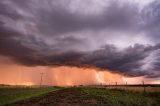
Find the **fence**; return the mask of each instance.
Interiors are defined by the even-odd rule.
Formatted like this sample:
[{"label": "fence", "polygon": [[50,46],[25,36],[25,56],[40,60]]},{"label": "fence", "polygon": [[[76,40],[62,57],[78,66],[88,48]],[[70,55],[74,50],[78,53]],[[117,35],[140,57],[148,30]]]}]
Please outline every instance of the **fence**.
[{"label": "fence", "polygon": [[149,84],[145,84],[145,83],[143,80],[141,83],[133,85],[134,84],[130,84],[127,82],[123,83],[113,82],[108,82],[107,84],[105,83],[106,84],[101,83],[99,87],[102,87],[110,89],[119,89],[128,90],[132,90],[140,92],[145,92],[143,93],[150,92],[156,92],[154,91],[159,92],[160,92],[160,85]]}]

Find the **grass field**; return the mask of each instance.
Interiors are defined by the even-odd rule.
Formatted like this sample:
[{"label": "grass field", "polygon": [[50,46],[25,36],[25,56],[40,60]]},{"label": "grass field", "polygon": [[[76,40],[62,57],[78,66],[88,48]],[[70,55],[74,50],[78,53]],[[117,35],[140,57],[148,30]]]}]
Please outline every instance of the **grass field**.
[{"label": "grass field", "polygon": [[[149,93],[154,92],[152,93],[156,92],[160,92],[160,87],[145,87],[145,88],[141,86],[141,87],[127,86],[128,87],[122,86],[115,87],[117,86],[107,87],[109,86],[105,87],[106,86],[102,87],[100,86],[100,88],[114,89],[117,88],[117,89],[126,90],[134,91],[139,92],[144,92],[144,91]],[[94,87],[99,88],[99,87],[93,86]]]},{"label": "grass field", "polygon": [[156,92],[160,92],[160,87],[144,87],[146,88],[140,87],[129,87],[125,88],[121,88],[123,89],[132,90],[133,91],[144,92],[144,90],[145,88],[145,92],[151,93],[154,92],[152,93]]},{"label": "grass field", "polygon": [[13,103],[19,101],[28,99],[34,97],[44,94],[55,91],[56,90],[58,90],[58,88],[48,87],[50,88],[38,88],[22,87],[2,87],[4,88],[0,88],[0,105],[4,105]]},{"label": "grass field", "polygon": [[[17,106],[160,106],[160,92],[149,92],[147,93],[139,92],[131,90],[113,89],[100,88],[86,87],[73,87],[69,88],[63,88],[63,89],[40,96],[39,96],[35,98],[24,101],[21,101],[10,105],[12,106],[16,105]],[[53,90],[53,91],[56,89],[49,89],[49,92]],[[43,94],[44,93],[44,89],[42,89]],[[36,92],[31,90],[32,94],[34,92]]]},{"label": "grass field", "polygon": [[93,97],[94,97],[99,101],[98,105],[99,104],[105,105],[106,104],[110,106],[160,106],[160,93],[145,93],[137,92],[129,90],[113,89],[108,90],[104,89],[93,89],[95,88],[91,89],[86,88],[83,90]]}]

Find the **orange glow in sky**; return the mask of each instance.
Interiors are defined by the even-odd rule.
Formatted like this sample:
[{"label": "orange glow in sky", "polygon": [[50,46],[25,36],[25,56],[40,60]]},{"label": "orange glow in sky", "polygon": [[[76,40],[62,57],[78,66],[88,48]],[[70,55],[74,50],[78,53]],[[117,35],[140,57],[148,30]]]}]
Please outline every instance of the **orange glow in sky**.
[{"label": "orange glow in sky", "polygon": [[156,80],[149,79],[142,77],[138,77],[132,78],[121,75],[120,74],[112,73],[109,70],[97,71],[97,69],[91,68],[87,68],[67,67],[64,66],[60,67],[46,67],[42,66],[36,67],[28,67],[12,64],[9,65],[5,64],[0,64],[1,69],[0,74],[0,84],[20,85],[39,85],[40,83],[40,77],[41,77],[40,73],[44,73],[43,75],[43,79],[42,84],[45,85],[53,85],[62,86],[81,85],[85,85],[104,84],[115,84],[115,82],[118,82],[118,84],[125,84],[125,82],[128,82],[128,84],[138,84],[142,82],[143,80],[147,82],[145,83],[160,83],[160,79],[157,78]]}]

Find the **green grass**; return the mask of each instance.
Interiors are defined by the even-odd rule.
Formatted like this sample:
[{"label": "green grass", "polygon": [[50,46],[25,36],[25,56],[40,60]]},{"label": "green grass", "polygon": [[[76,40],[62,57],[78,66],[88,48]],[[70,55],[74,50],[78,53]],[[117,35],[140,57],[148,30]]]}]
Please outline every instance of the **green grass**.
[{"label": "green grass", "polygon": [[[114,89],[99,88],[83,87],[73,87],[69,88],[62,88],[64,89],[56,88],[0,88],[0,105],[9,104],[11,104],[17,101],[25,100],[24,104],[27,105],[29,105],[35,102],[42,105],[58,106],[61,105],[68,105],[75,106],[73,105],[86,106],[160,106],[160,92],[150,92],[146,93],[135,91],[130,90]],[[49,93],[58,89],[60,90],[54,93]],[[38,95],[45,94],[48,93],[50,94],[48,94],[44,96],[40,96]],[[21,106],[21,101],[20,104],[17,106]],[[35,99],[33,98],[31,97],[37,97]],[[36,99],[37,98],[38,96],[38,99]],[[32,99],[27,99],[30,98]]]},{"label": "green grass", "polygon": [[107,89],[91,88],[78,88],[85,92],[91,97],[95,98],[97,100],[99,105],[102,104],[100,105],[105,105],[107,104],[109,106],[160,106],[160,93],[144,93],[132,91],[125,90],[111,89]]},{"label": "green grass", "polygon": [[4,105],[13,103],[19,101],[28,99],[34,97],[44,94],[58,90],[58,88],[52,88],[54,87],[46,88],[31,88],[27,87],[25,88],[0,88],[0,105]]}]

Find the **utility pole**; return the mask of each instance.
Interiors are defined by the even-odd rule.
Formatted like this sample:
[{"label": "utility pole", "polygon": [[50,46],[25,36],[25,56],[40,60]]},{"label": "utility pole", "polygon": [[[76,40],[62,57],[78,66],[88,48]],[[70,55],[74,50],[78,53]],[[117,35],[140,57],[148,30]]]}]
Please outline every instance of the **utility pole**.
[{"label": "utility pole", "polygon": [[126,90],[128,86],[128,85],[127,81],[126,84]]},{"label": "utility pole", "polygon": [[146,91],[145,84],[143,80],[142,82],[144,94]]},{"label": "utility pole", "polygon": [[21,83],[22,79],[22,74],[21,70],[22,72],[21,68],[21,66],[18,71],[19,71],[19,77],[18,75],[19,79],[19,84],[17,85],[22,85],[22,81]]},{"label": "utility pole", "polygon": [[118,85],[116,81],[116,88],[117,90],[117,85]]},{"label": "utility pole", "polygon": [[40,73],[40,88],[42,86],[43,78],[44,73]]}]

